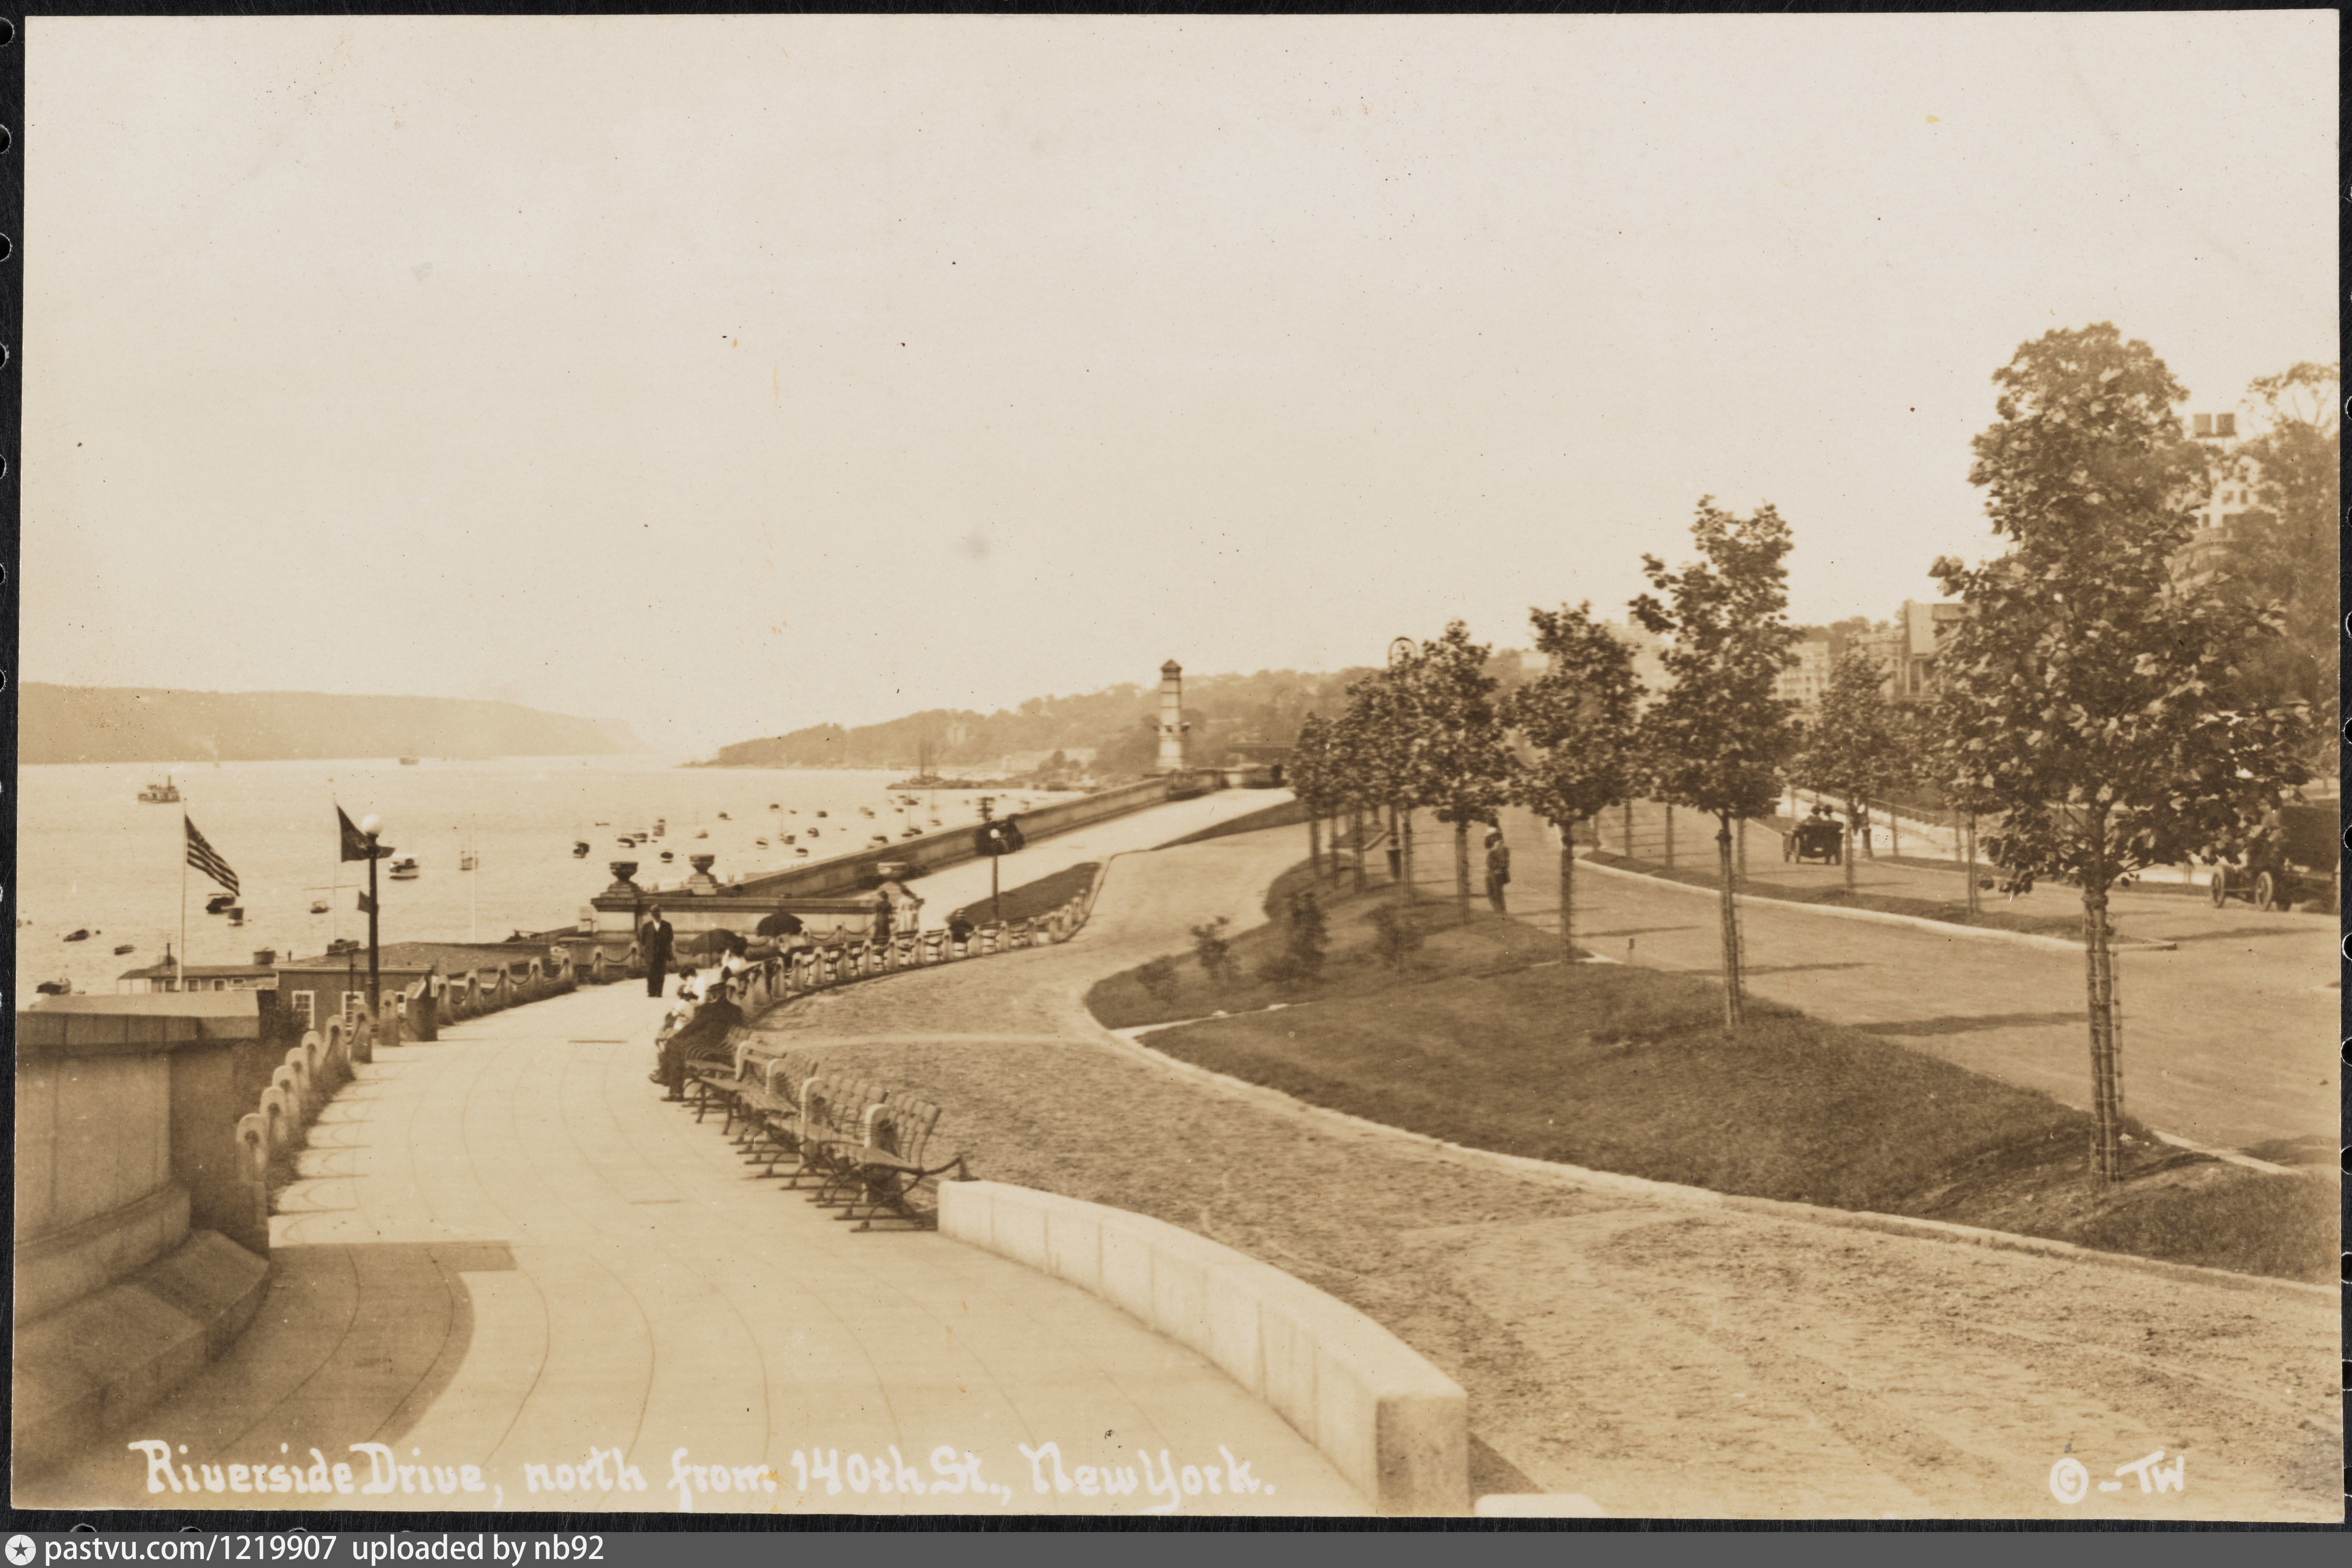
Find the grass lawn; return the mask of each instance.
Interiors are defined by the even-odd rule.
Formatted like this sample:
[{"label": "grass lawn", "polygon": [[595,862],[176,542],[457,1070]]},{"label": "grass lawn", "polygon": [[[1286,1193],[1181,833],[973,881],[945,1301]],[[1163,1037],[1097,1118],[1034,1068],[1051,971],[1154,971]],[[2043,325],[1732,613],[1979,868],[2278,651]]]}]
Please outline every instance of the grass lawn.
[{"label": "grass lawn", "polygon": [[[1364,997],[1450,975],[1516,970],[1559,957],[1558,939],[1478,906],[1464,925],[1452,903],[1423,899],[1411,908],[1407,924],[1422,942],[1400,967],[1381,953],[1380,911],[1395,907],[1392,891],[1383,888],[1360,896],[1343,891],[1345,884],[1318,881],[1303,861],[1275,880],[1264,903],[1273,923],[1230,939],[1234,964],[1223,981],[1209,975],[1193,954],[1175,955],[1163,971],[1147,965],[1102,981],[1087,994],[1088,1006],[1108,1027],[1122,1028],[1312,1002],[1340,996]],[[1321,976],[1314,981],[1266,978],[1267,965],[1286,951],[1286,913],[1295,893],[1312,892],[1325,913],[1328,937]]]},{"label": "grass lawn", "polygon": [[[1151,1047],[1324,1106],[1467,1145],[1733,1193],[1977,1224],[2179,1260],[2321,1280],[2334,1276],[2336,1230],[2333,1181],[2272,1175],[2172,1150],[2132,1127],[2130,1179],[2102,1192],[2086,1176],[2090,1117],[2052,1100],[1869,1036],[1750,999],[1750,1026],[1736,1037],[1720,1026],[1720,990],[1713,981],[1624,966],[1559,963],[1553,938],[1483,911],[1458,928],[1450,904],[1417,908],[1428,938],[1405,969],[1390,966],[1375,950],[1372,914],[1389,897],[1333,892],[1323,900],[1333,941],[1322,982],[1286,988],[1248,977],[1220,988],[1187,956],[1155,993],[1133,970],[1097,985],[1088,1004],[1113,1028],[1193,1018],[1142,1037]],[[1234,942],[1245,974],[1284,945],[1281,922]],[[1269,904],[1286,908],[1287,890],[1278,883]]]},{"label": "grass lawn", "polygon": [[[1100,868],[1097,862],[1086,862],[1002,891],[1003,920],[1014,922],[1040,916],[1088,891]],[[994,918],[992,900],[984,898],[951,911],[949,920],[963,919],[977,925]]]}]

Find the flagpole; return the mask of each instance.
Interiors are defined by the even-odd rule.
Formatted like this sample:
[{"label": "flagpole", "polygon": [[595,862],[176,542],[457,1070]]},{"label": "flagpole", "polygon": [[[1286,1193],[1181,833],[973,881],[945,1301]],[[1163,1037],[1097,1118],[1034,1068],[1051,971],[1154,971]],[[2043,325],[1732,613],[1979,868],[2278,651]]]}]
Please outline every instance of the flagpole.
[{"label": "flagpole", "polygon": [[184,804],[183,818],[184,829],[181,860],[181,936],[175,979],[176,990],[182,994],[186,993],[185,975],[187,940],[188,816]]}]

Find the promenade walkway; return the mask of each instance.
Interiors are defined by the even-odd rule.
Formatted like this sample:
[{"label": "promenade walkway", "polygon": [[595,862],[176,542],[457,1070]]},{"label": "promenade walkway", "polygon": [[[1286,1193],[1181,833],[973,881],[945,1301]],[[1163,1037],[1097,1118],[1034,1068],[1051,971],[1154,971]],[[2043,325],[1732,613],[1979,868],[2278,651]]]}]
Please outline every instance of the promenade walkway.
[{"label": "promenade walkway", "polygon": [[[1287,790],[1227,789],[1087,825],[1061,834],[1031,841],[1026,848],[1002,860],[1001,887],[1006,890],[1080,864],[1158,847],[1248,815],[1287,803],[1293,798]],[[942,927],[950,911],[986,898],[991,888],[989,863],[982,858],[931,871],[911,886],[923,898],[922,924],[927,930]]]},{"label": "promenade walkway", "polygon": [[[110,1442],[52,1481],[17,1489],[21,1505],[665,1510],[950,1512],[1138,1511],[1171,1503],[1144,1483],[1160,1467],[1247,1462],[1259,1491],[1174,1497],[1181,1512],[1360,1513],[1365,1505],[1313,1447],[1218,1370],[1092,1297],[1000,1258],[928,1234],[862,1234],[747,1173],[714,1124],[699,1125],[646,1079],[661,1005],[625,984],[552,999],[449,1027],[439,1041],[387,1050],[324,1112],[276,1222],[273,1280],[257,1322],[232,1349],[125,1437],[161,1439],[186,1465],[352,1463],[356,1485],[370,1478],[364,1443],[448,1486],[339,1496],[152,1493],[143,1457]],[[1135,1477],[1135,1491],[1114,1497],[1037,1490],[1028,1457],[1050,1442],[1066,1472],[1084,1465]]]},{"label": "promenade walkway", "polygon": [[[2320,913],[2266,913],[2238,903],[2219,910],[2187,894],[2122,891],[2114,896],[2117,928],[2126,935],[2174,943],[2172,951],[2125,948],[2118,954],[2126,1110],[2155,1127],[2207,1146],[2259,1151],[2280,1141],[2300,1141],[2332,1163],[2338,1114],[2336,921]],[[1838,917],[1758,901],[1742,907],[1742,926],[1753,993],[2086,1108],[2090,1101],[2084,964],[2079,952]],[[1713,894],[1584,871],[1577,879],[1579,940],[1597,954],[1654,967],[1720,974],[1720,940]],[[1549,828],[1517,808],[1503,816],[1514,854],[1513,914],[1557,929],[1557,852]],[[1960,898],[1957,874],[1862,861],[1855,869],[1864,889],[1910,897]],[[1778,859],[1778,836],[1753,829],[1749,849],[1751,876],[1842,886],[1841,867],[1790,867]],[[2051,886],[2009,907],[1989,893],[1989,905],[2061,916],[2080,911],[2075,889]],[[1420,858],[1415,875],[1425,896],[1451,896],[1450,846]],[[1684,864],[1712,867],[1715,849],[1695,816],[1682,813],[1687,836],[1678,847]]]},{"label": "promenade walkway", "polygon": [[[1305,854],[1304,828],[1280,828],[1116,860],[1087,930],[1068,944],[811,995],[763,1021],[770,1041],[929,1092],[950,1108],[940,1135],[979,1156],[977,1173],[1148,1213],[1276,1264],[1378,1319],[1470,1391],[1474,1491],[1582,1492],[1612,1514],[1697,1517],[2340,1518],[2340,1411],[2333,1393],[2340,1341],[2329,1300],[1679,1204],[1484,1166],[1398,1134],[1339,1125],[1262,1094],[1210,1084],[1155,1061],[1100,1028],[1082,1005],[1092,981],[1156,954],[1186,951],[1188,926],[1221,914],[1252,926],[1266,882]],[[2069,1508],[2049,1491],[2050,1468],[2071,1451],[2099,1479],[2156,1449],[2192,1453],[2187,1494],[2095,1493]]]}]

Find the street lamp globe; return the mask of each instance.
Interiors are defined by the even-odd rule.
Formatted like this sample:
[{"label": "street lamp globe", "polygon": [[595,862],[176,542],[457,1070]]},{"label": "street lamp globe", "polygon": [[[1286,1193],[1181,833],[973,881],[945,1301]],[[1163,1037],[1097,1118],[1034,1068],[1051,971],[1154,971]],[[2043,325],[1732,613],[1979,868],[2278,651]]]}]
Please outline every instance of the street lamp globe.
[{"label": "street lamp globe", "polygon": [[371,837],[379,836],[383,828],[383,819],[376,814],[369,814],[362,818],[359,825],[361,831]]},{"label": "street lamp globe", "polygon": [[1416,646],[1411,637],[1400,637],[1392,640],[1388,650],[1389,665],[1391,669],[1400,669],[1410,662],[1417,651]]}]

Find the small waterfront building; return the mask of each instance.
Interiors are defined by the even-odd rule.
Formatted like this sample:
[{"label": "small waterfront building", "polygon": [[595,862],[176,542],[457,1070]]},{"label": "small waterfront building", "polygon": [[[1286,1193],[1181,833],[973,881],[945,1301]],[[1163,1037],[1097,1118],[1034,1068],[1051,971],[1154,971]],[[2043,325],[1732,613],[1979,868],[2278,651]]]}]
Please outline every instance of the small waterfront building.
[{"label": "small waterfront building", "polygon": [[117,977],[116,994],[123,995],[157,994],[209,993],[270,989],[276,986],[277,967],[267,963],[220,965],[191,964],[183,966],[173,960],[127,971]]}]

